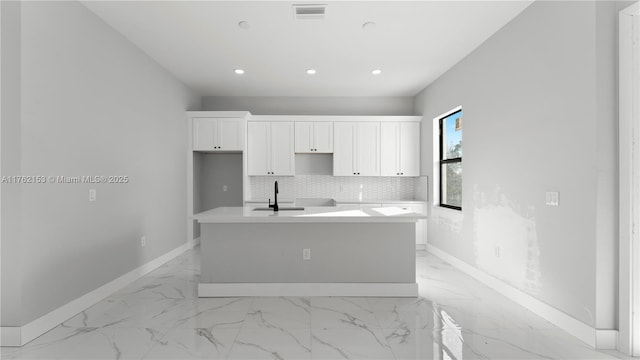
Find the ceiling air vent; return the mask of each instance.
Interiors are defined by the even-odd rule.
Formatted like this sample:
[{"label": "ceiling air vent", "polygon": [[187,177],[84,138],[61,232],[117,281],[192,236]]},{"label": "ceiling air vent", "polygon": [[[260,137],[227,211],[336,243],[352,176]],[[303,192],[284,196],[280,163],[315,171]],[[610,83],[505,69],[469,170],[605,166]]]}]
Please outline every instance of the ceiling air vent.
[{"label": "ceiling air vent", "polygon": [[294,4],[293,6],[294,14],[294,18],[297,20],[324,19],[326,10],[326,4]]}]

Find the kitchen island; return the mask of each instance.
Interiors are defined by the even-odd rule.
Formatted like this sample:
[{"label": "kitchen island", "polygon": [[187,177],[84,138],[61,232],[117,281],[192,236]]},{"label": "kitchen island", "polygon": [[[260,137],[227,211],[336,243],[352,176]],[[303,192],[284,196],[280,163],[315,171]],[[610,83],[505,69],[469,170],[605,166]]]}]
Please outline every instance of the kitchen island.
[{"label": "kitchen island", "polygon": [[415,222],[426,217],[395,207],[372,207],[362,206],[356,209],[344,209],[332,207],[307,207],[303,210],[291,211],[260,211],[248,207],[220,207],[194,215],[194,219],[201,223],[201,275],[197,293],[201,297],[261,296],[372,296],[417,297],[418,289],[415,279]]}]

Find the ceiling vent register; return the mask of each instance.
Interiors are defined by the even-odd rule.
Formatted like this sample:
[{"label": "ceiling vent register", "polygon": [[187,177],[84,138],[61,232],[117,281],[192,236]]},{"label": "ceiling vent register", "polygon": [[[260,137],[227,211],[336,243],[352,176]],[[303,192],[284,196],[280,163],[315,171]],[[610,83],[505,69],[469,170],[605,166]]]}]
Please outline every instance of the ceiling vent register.
[{"label": "ceiling vent register", "polygon": [[303,4],[293,4],[294,16],[295,20],[311,20],[324,19],[327,5],[325,4]]}]

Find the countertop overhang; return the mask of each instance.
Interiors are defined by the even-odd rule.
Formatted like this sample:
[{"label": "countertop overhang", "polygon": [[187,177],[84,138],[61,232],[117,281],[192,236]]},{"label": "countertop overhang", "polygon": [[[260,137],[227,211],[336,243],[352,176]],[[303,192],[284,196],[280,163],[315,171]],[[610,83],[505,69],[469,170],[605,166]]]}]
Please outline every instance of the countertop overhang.
[{"label": "countertop overhang", "polygon": [[219,207],[193,215],[193,219],[202,224],[213,223],[402,223],[415,222],[421,219],[427,219],[426,215],[417,214],[397,207],[360,206],[356,209],[348,209],[332,207],[307,207],[303,210],[296,210],[292,211],[286,210],[276,212],[270,211],[255,211],[253,206],[246,206],[242,207]]}]

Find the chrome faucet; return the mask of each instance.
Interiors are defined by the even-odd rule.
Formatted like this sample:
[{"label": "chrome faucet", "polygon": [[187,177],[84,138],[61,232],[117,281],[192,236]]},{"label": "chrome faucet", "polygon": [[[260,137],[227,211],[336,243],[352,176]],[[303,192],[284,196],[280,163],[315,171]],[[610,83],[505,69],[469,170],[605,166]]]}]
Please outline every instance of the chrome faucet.
[{"label": "chrome faucet", "polygon": [[279,191],[278,188],[278,183],[279,182],[275,181],[275,189],[274,194],[275,200],[273,206],[270,202],[270,198],[268,207],[271,208],[273,208],[274,212],[277,212],[279,209],[277,199],[277,195]]}]

